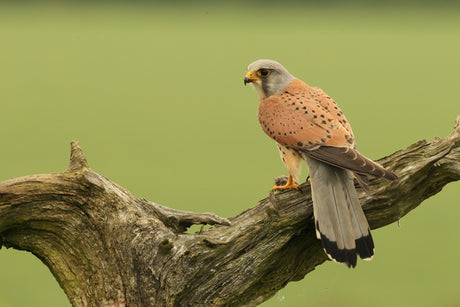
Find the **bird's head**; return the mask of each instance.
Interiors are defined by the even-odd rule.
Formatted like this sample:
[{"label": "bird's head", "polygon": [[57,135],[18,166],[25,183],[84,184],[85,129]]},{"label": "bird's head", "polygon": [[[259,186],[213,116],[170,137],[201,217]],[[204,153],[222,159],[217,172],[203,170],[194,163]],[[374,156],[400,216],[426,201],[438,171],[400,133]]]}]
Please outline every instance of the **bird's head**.
[{"label": "bird's head", "polygon": [[262,100],[275,94],[282,91],[283,88],[292,81],[295,77],[290,74],[281,64],[273,60],[261,59],[252,63],[248,66],[246,75],[244,78],[244,84],[252,83],[258,92],[260,100]]}]

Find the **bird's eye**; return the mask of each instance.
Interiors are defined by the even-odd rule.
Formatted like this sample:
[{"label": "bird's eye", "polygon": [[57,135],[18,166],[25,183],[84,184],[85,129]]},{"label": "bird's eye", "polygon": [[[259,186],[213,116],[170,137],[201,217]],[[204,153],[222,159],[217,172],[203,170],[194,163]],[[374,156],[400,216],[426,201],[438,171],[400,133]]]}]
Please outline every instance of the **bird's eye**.
[{"label": "bird's eye", "polygon": [[271,72],[269,71],[271,70],[263,69],[259,69],[256,73],[258,76],[265,77],[269,76]]}]

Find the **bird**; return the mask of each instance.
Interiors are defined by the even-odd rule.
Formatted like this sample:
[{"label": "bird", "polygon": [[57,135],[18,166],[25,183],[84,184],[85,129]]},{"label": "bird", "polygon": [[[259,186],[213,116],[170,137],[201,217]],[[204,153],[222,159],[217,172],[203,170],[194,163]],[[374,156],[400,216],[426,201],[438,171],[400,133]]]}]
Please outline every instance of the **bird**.
[{"label": "bird", "polygon": [[358,255],[362,260],[372,260],[375,248],[369,225],[358,198],[354,183],[354,178],[368,192],[368,176],[397,180],[396,175],[360,153],[356,148],[355,139],[350,124],[336,102],[320,88],[311,86],[294,76],[283,66],[274,60],[260,59],[248,65],[243,85],[252,84],[256,90],[259,97],[258,118],[263,131],[276,142],[283,163],[289,174],[286,185],[274,186],[272,190],[298,189],[302,159],[307,165],[312,197],[316,236],[321,242],[326,255],[336,262],[345,264],[350,268],[356,267]]}]

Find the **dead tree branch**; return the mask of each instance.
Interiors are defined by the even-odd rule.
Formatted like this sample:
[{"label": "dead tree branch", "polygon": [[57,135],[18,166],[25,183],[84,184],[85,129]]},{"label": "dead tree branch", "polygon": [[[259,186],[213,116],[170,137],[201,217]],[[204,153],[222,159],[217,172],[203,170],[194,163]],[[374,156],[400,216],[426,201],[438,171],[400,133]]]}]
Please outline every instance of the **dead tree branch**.
[{"label": "dead tree branch", "polygon": [[[308,183],[302,185],[300,191],[289,191],[272,194],[253,207],[229,219],[219,217],[211,213],[202,214],[171,209],[134,196],[130,192],[91,170],[77,142],[72,142],[70,167],[63,173],[32,175],[0,182],[0,245],[30,251],[48,266],[74,306],[163,306],[244,305],[253,306],[266,300],[291,281],[299,280],[327,259],[319,242],[315,237],[310,190]],[[371,227],[378,228],[397,221],[427,198],[439,192],[448,182],[460,180],[460,115],[453,133],[448,137],[430,142],[420,141],[378,161],[400,177],[396,183],[374,178],[370,183],[371,193],[366,194],[358,188],[358,192]],[[209,224],[214,226],[200,233],[188,234],[183,232],[192,224]]]}]

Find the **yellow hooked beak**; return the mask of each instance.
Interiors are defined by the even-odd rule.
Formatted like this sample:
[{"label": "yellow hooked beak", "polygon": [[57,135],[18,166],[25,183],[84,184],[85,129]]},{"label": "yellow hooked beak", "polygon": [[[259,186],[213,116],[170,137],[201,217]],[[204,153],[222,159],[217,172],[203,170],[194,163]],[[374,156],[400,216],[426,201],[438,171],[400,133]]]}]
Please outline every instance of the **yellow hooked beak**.
[{"label": "yellow hooked beak", "polygon": [[251,83],[257,81],[261,81],[253,72],[249,71],[244,78],[244,85],[248,84],[246,83]]}]

